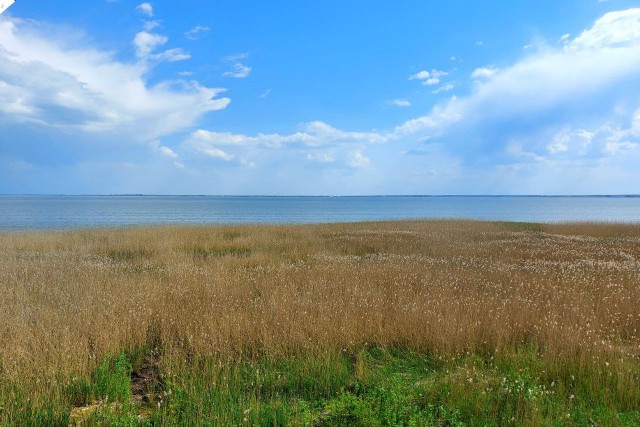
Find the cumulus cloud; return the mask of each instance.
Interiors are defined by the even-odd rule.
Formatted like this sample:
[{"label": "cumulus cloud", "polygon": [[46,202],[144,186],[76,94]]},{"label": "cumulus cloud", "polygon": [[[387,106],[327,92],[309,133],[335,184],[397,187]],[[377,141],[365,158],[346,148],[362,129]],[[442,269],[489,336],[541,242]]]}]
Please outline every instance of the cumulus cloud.
[{"label": "cumulus cloud", "polygon": [[241,163],[248,164],[243,156],[252,155],[258,152],[271,152],[275,150],[298,151],[304,153],[307,160],[327,164],[336,162],[336,156],[342,156],[349,167],[363,167],[369,165],[369,160],[360,153],[366,145],[386,143],[392,136],[373,132],[353,132],[340,130],[320,121],[315,121],[308,123],[302,124],[299,131],[291,134],[266,134],[260,133],[254,136],[224,132],[207,131],[201,129],[193,132],[183,143],[183,148],[188,151],[210,157],[221,158],[225,160],[239,159]]},{"label": "cumulus cloud", "polygon": [[137,57],[142,60],[153,60],[161,62],[173,62],[190,59],[191,55],[181,48],[173,48],[157,53],[153,53],[158,47],[162,46],[168,42],[168,38],[162,35],[145,31],[141,31],[136,34],[133,41],[136,51]]},{"label": "cumulus cloud", "polygon": [[499,71],[498,68],[494,67],[481,67],[476,69],[472,72],[471,77],[475,79],[485,79],[489,78],[493,76]]},{"label": "cumulus cloud", "polygon": [[348,159],[348,163],[350,167],[357,168],[362,168],[366,167],[370,165],[370,159],[366,157],[360,152],[355,152],[351,153]]},{"label": "cumulus cloud", "polygon": [[636,8],[626,10],[607,13],[603,17],[599,18],[591,28],[583,32],[567,45],[567,49],[572,50],[592,49],[615,48],[620,48],[637,46],[640,39],[640,8]]},{"label": "cumulus cloud", "polygon": [[[428,114],[406,122],[395,128],[394,135],[401,135],[401,141],[417,140],[416,146],[423,150],[440,146],[440,151],[429,156],[446,154],[462,164],[455,177],[448,177],[438,188],[446,187],[446,182],[458,183],[454,188],[477,193],[592,194],[637,193],[637,187],[630,183],[640,178],[636,168],[640,158],[640,134],[634,132],[634,111],[638,111],[638,97],[640,70],[640,51],[633,47],[622,48],[616,47],[594,51],[595,58],[581,66],[572,66],[572,59],[585,53],[547,48],[524,58],[474,87],[469,95],[450,99],[438,105]],[[532,73],[528,65],[545,72]],[[618,63],[612,57],[627,59]],[[600,68],[602,63],[607,64],[608,70]],[[564,72],[566,67],[572,68],[571,72]]]},{"label": "cumulus cloud", "polygon": [[419,80],[423,85],[428,86],[432,86],[440,83],[441,77],[449,75],[444,71],[434,69],[430,71],[424,70],[410,76],[409,79],[412,80]]},{"label": "cumulus cloud", "polygon": [[[423,132],[432,135],[440,134],[459,124],[474,126],[480,123],[526,117],[533,118],[544,112],[564,107],[578,108],[576,104],[582,104],[588,100],[595,106],[600,107],[604,99],[591,99],[616,86],[633,84],[633,77],[640,75],[640,9],[631,9],[625,11],[609,13],[598,20],[591,29],[586,30],[562,48],[546,47],[528,55],[511,65],[498,70],[488,69],[478,69],[475,73],[476,77],[483,77],[469,95],[462,97],[455,97],[437,106],[428,114],[406,122],[395,129],[396,133],[407,134]],[[426,72],[411,76],[417,79],[425,79],[431,74]],[[622,90],[615,93],[625,95],[628,91]],[[563,115],[557,115],[558,120],[563,120]]]},{"label": "cumulus cloud", "polygon": [[146,32],[139,32],[133,41],[140,62],[129,63],[115,59],[115,52],[107,52],[83,45],[83,40],[68,41],[64,28],[57,33],[49,27],[46,35],[41,33],[38,22],[3,19],[0,23],[0,78],[3,88],[0,98],[0,110],[7,113],[0,116],[0,122],[29,122],[61,131],[72,130],[99,135],[127,134],[127,141],[149,140],[190,127],[205,113],[225,108],[231,100],[217,97],[224,90],[202,86],[196,80],[162,81],[151,85],[146,78],[153,64],[144,59],[169,60],[184,59],[186,54],[179,50],[169,50],[156,54],[154,50],[168,42],[166,37]]},{"label": "cumulus cloud", "polygon": [[136,55],[140,58],[144,58],[149,56],[156,48],[161,46],[167,43],[168,37],[157,34],[151,33],[146,31],[142,31],[137,33],[133,41],[134,45],[136,49]]}]

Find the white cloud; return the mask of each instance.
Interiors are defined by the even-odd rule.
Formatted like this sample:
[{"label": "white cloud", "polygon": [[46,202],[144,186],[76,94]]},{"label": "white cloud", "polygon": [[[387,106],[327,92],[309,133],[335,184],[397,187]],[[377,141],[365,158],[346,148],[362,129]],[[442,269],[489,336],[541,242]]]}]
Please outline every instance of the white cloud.
[{"label": "white cloud", "polygon": [[162,35],[145,31],[141,31],[136,34],[133,41],[136,51],[136,56],[141,60],[152,60],[160,62],[173,62],[190,59],[191,57],[190,53],[180,48],[173,48],[158,53],[152,54],[158,47],[162,46],[168,42],[168,38]]},{"label": "white cloud", "polygon": [[161,52],[151,56],[151,58],[157,61],[162,62],[166,61],[167,62],[175,62],[190,59],[191,55],[190,53],[181,48],[173,48]]},{"label": "white cloud", "polygon": [[434,69],[430,71],[424,70],[410,76],[409,79],[412,80],[420,80],[423,85],[430,86],[440,83],[441,77],[449,75],[444,71]]},{"label": "white cloud", "polygon": [[323,122],[317,121],[300,125],[300,131],[286,135],[260,133],[254,136],[239,134],[201,130],[194,131],[183,143],[183,148],[188,151],[211,157],[221,158],[225,160],[239,159],[245,165],[248,161],[244,157],[259,155],[276,150],[283,152],[288,151],[303,152],[307,160],[322,163],[334,163],[337,156],[344,158],[348,166],[360,168],[369,165],[369,160],[361,154],[362,147],[372,144],[379,144],[388,141],[390,136],[374,132],[350,132],[337,129]]},{"label": "white cloud", "polygon": [[305,144],[311,146],[319,146],[334,142],[363,142],[371,144],[382,143],[389,141],[389,135],[382,134],[377,132],[359,132],[343,131],[335,128],[321,121],[314,121],[306,124],[302,127],[303,131],[302,135],[306,135]]},{"label": "white cloud", "polygon": [[150,17],[152,17],[154,14],[153,6],[149,2],[145,2],[140,4],[136,7],[137,10],[146,15]]},{"label": "white cloud", "polygon": [[327,153],[308,153],[307,155],[307,159],[311,161],[314,161],[322,163],[330,163],[335,162],[335,158],[329,154]]},{"label": "white cloud", "polygon": [[212,147],[202,147],[199,151],[203,154],[209,157],[215,158],[227,161],[229,161],[233,160],[234,156],[229,154],[222,150],[218,148]]},{"label": "white cloud", "polygon": [[272,91],[272,89],[267,89],[267,90],[260,94],[259,97],[264,99],[268,97]]},{"label": "white cloud", "polygon": [[[394,140],[393,146],[409,146],[407,153],[423,154],[418,159],[428,159],[437,148],[465,167],[458,169],[457,188],[475,188],[484,193],[518,191],[522,193],[604,193],[637,192],[630,182],[637,182],[637,165],[640,160],[640,100],[637,96],[640,85],[640,20],[636,8],[605,15],[577,37],[562,45],[538,45],[520,59],[493,72],[479,71],[475,74],[476,80],[469,95],[451,98],[438,104],[427,114],[402,123],[387,135]],[[427,78],[427,72],[415,77]]]},{"label": "white cloud", "polygon": [[143,58],[147,57],[157,48],[167,43],[168,37],[153,33],[142,31],[137,33],[135,37],[133,42],[136,49],[136,54],[139,58]]},{"label": "white cloud", "polygon": [[[444,133],[452,124],[465,123],[470,126],[490,120],[512,117],[522,117],[570,103],[593,96],[640,73],[640,8],[603,15],[593,26],[562,48],[546,47],[526,56],[512,65],[504,68],[479,82],[470,95],[459,98],[453,98],[435,107],[429,114],[409,121],[397,127],[394,132],[398,134],[423,133],[438,135]],[[425,72],[411,77],[418,79],[425,79],[429,74]],[[594,105],[602,100],[593,100]]]},{"label": "white cloud", "polygon": [[553,137],[551,142],[546,147],[550,155],[566,152],[573,148],[578,155],[585,155],[590,146],[595,134],[584,129],[580,129],[574,130],[569,127],[565,127]]},{"label": "white cloud", "polygon": [[241,61],[248,58],[248,53],[241,53],[239,54],[231,55],[223,58],[222,60],[227,63],[231,65],[232,70],[224,72],[223,75],[225,77],[238,78],[245,78],[249,76],[252,70],[252,68],[243,64]]},{"label": "white cloud", "polygon": [[185,33],[185,37],[191,40],[196,40],[201,33],[210,31],[210,27],[202,25],[197,25],[192,28]]},{"label": "white cloud", "polygon": [[411,106],[411,104],[408,100],[402,99],[395,99],[389,102],[391,103],[391,104],[398,107],[407,107]]},{"label": "white cloud", "polygon": [[[7,87],[0,96],[0,110],[11,113],[0,116],[0,122],[15,122],[26,121],[55,129],[92,133],[94,137],[99,134],[126,135],[125,141],[145,141],[190,127],[205,113],[225,108],[231,100],[217,97],[224,90],[204,87],[196,81],[161,81],[151,85],[146,78],[153,65],[143,59],[153,57],[153,50],[167,42],[166,37],[144,32],[138,33],[134,41],[140,62],[129,63],[116,60],[114,52],[107,52],[83,45],[83,40],[75,38],[71,40],[67,37],[68,29],[55,30],[47,26],[47,34],[41,34],[38,22],[3,19],[0,23],[0,79]],[[157,55],[156,60],[171,60],[184,58],[185,54],[178,50],[170,50]]]},{"label": "white cloud", "polygon": [[350,167],[357,168],[362,168],[366,167],[370,165],[370,159],[366,157],[360,152],[355,152],[351,153],[348,159],[348,163]]},{"label": "white cloud", "polygon": [[516,157],[520,157],[527,158],[534,161],[538,162],[542,162],[546,161],[546,158],[535,153],[530,151],[528,151],[524,148],[524,144],[518,141],[509,141],[506,147],[506,152],[510,155]]},{"label": "white cloud", "polygon": [[429,71],[424,70],[410,76],[409,79],[412,80],[421,80],[428,79],[430,76],[431,75]]},{"label": "white cloud", "polygon": [[627,141],[621,141],[617,142],[613,141],[608,141],[604,147],[604,152],[611,155],[616,156],[621,154],[625,154],[633,150],[636,150],[640,144]]},{"label": "white cloud", "polygon": [[146,31],[151,31],[160,26],[160,21],[154,20],[148,20],[150,21],[145,21],[143,25],[143,29]]},{"label": "white cloud", "polygon": [[383,143],[389,140],[390,136],[374,132],[350,132],[339,130],[319,120],[302,125],[300,131],[287,135],[259,133],[255,136],[203,130],[194,131],[184,144],[196,151],[201,151],[206,148],[217,146],[233,146],[237,147],[256,146],[268,148],[277,148],[289,144],[296,144],[308,147],[319,147],[351,143],[364,143],[368,144]]},{"label": "white cloud", "polygon": [[177,153],[174,152],[171,148],[164,146],[161,145],[159,141],[155,140],[154,140],[149,143],[150,148],[155,151],[166,157],[175,159],[179,157]]},{"label": "white cloud", "polygon": [[433,94],[437,94],[439,93],[446,92],[450,91],[455,88],[455,85],[451,83],[448,83],[432,91]]},{"label": "white cloud", "polygon": [[607,13],[596,21],[592,28],[586,30],[567,45],[568,50],[581,50],[611,48],[620,48],[637,46],[640,39],[640,8],[634,8],[621,11]]},{"label": "white cloud", "polygon": [[498,68],[494,67],[490,66],[492,67],[481,67],[476,69],[472,72],[471,77],[475,79],[486,79],[491,77],[495,75],[499,70]]},{"label": "white cloud", "polygon": [[173,158],[177,158],[178,156],[174,151],[167,147],[163,146],[162,146],[158,148],[162,154],[167,157]]},{"label": "white cloud", "polygon": [[244,78],[248,77],[252,70],[252,68],[247,66],[240,63],[235,63],[232,70],[224,72],[223,75],[225,77],[240,78]]}]

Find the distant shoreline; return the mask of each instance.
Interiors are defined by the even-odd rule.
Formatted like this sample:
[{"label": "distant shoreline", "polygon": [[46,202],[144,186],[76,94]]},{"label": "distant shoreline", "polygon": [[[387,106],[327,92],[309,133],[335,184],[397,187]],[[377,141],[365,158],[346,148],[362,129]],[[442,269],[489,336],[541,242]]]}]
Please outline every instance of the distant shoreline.
[{"label": "distant shoreline", "polygon": [[252,230],[298,229],[307,227],[311,229],[326,227],[353,227],[370,226],[374,227],[385,226],[395,226],[402,227],[409,224],[450,223],[464,226],[470,224],[511,227],[517,230],[523,230],[563,226],[581,228],[586,227],[605,228],[628,227],[633,228],[640,227],[640,221],[568,221],[546,222],[513,221],[486,220],[470,218],[443,218],[409,218],[405,219],[325,222],[291,223],[274,222],[270,223],[149,223],[114,225],[103,225],[60,228],[33,228],[9,229],[0,227],[0,237],[10,235],[49,234],[56,234],[60,233],[71,234],[86,232],[92,233],[105,232],[139,232],[143,231],[156,232],[181,230],[186,231],[201,230],[210,232],[228,229]]},{"label": "distant shoreline", "polygon": [[239,195],[175,194],[120,194],[116,193],[112,194],[48,194],[27,193],[23,194],[0,194],[0,197],[199,197],[222,198],[640,198],[640,194],[597,194],[575,195],[566,195],[562,194],[556,195],[534,194],[529,195],[523,194],[510,195],[504,194],[493,195],[483,194],[473,195],[475,194],[454,194],[432,195],[411,194],[401,195],[394,194],[390,195],[379,194],[371,195],[261,195]]}]

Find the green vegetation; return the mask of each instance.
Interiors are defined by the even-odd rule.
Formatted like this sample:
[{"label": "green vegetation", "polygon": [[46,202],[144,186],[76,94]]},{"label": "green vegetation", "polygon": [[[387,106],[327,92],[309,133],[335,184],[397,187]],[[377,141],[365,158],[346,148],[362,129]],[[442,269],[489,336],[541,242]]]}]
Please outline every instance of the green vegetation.
[{"label": "green vegetation", "polygon": [[9,402],[20,409],[7,412],[13,416],[3,419],[3,425],[67,425],[71,415],[72,425],[146,426],[151,425],[227,425],[404,426],[583,425],[634,426],[640,424],[640,388],[631,386],[640,376],[640,363],[630,364],[626,372],[613,375],[608,363],[571,366],[547,359],[530,348],[523,348],[509,357],[472,354],[447,359],[403,349],[368,348],[353,354],[346,353],[237,361],[204,359],[161,364],[162,388],[152,403],[134,402],[131,390],[132,361],[140,355],[108,355],[91,375],[61,384],[55,399],[35,404],[14,391]]}]

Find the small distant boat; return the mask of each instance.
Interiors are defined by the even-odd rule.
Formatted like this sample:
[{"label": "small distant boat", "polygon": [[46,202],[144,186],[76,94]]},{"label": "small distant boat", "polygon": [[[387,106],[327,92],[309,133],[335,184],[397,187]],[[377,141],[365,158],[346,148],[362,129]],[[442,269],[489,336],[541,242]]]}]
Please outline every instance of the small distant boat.
[{"label": "small distant boat", "polygon": [[5,11],[14,3],[15,3],[15,0],[0,0],[0,14],[1,14]]}]

